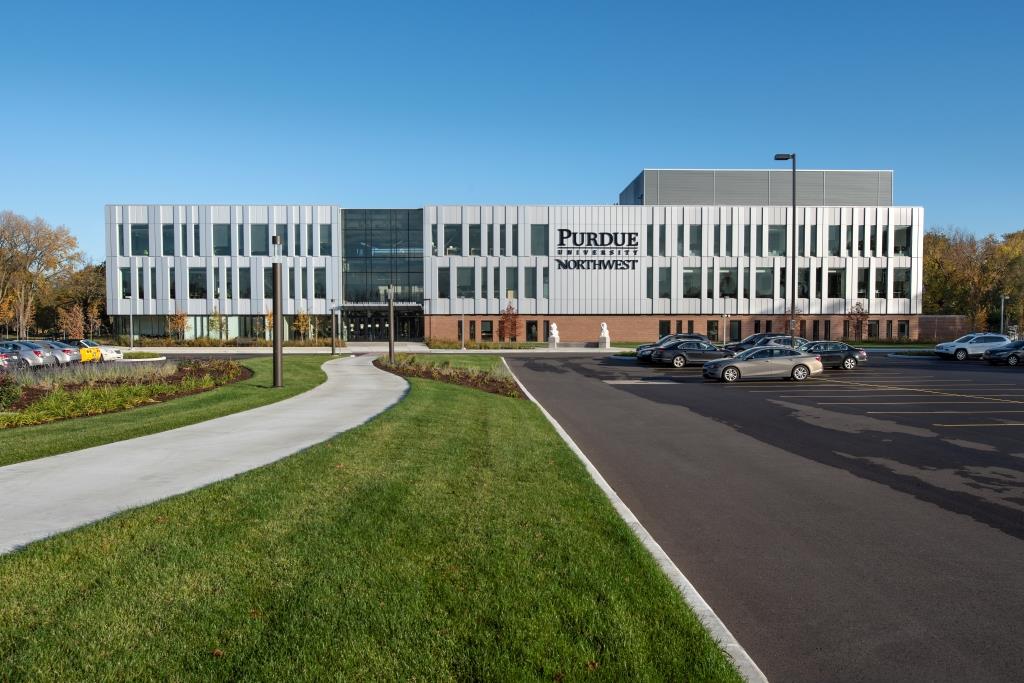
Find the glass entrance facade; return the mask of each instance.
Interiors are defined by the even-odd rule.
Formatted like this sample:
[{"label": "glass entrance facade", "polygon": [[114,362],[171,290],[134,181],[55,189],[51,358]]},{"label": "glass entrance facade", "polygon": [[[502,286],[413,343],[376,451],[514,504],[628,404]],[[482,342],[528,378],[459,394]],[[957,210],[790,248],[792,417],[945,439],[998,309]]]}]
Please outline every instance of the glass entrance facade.
[{"label": "glass entrance facade", "polygon": [[[346,341],[386,341],[388,337],[388,312],[386,307],[365,307],[367,308],[343,309],[341,314],[342,328],[342,338]],[[395,339],[399,341],[414,341],[423,339],[423,317],[421,308],[396,306],[395,315]]]}]

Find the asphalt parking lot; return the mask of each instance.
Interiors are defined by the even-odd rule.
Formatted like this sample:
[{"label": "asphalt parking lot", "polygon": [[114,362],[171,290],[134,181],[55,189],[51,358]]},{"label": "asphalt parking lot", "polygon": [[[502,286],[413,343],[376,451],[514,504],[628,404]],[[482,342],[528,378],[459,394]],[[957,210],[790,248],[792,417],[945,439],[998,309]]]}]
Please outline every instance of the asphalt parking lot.
[{"label": "asphalt parking lot", "polygon": [[772,680],[1018,680],[1024,667],[1024,580],[1024,370],[929,359],[897,359],[874,353],[869,363],[852,372],[833,370],[804,382],[762,381],[726,385],[703,381],[698,368],[677,370],[643,367],[624,357],[508,357],[509,365],[535,396],[558,419]]}]

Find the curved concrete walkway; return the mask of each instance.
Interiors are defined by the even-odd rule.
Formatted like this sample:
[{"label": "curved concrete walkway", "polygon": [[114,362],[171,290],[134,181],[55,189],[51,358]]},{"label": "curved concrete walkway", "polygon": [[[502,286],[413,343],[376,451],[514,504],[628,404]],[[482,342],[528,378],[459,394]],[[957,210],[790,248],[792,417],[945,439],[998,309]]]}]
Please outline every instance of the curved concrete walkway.
[{"label": "curved concrete walkway", "polygon": [[0,554],[12,551],[21,545],[110,516],[116,513],[188,491],[267,464],[360,425],[402,399],[408,385],[402,378],[373,368],[371,355],[332,360],[323,366],[328,378],[324,383],[298,396],[254,409],[147,436],[6,466],[0,468]]}]

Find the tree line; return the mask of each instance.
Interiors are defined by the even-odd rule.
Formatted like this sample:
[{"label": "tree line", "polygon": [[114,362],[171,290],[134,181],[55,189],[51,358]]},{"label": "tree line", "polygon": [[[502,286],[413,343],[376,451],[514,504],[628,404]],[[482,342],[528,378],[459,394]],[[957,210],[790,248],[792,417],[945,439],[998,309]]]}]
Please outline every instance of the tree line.
[{"label": "tree line", "polygon": [[103,264],[88,264],[77,241],[66,226],[52,226],[41,218],[30,219],[10,211],[0,211],[0,326],[20,339],[48,332],[61,332],[70,337],[94,336],[100,331],[105,315],[105,269]]},{"label": "tree line", "polygon": [[1024,315],[1024,229],[999,236],[991,235],[980,237],[957,228],[949,227],[941,229],[933,229],[925,233],[923,260],[923,311],[927,314],[956,314],[968,316],[974,330],[999,329],[1000,301],[1002,294],[1011,297],[1006,301],[1005,320],[1007,325],[1019,325]]}]

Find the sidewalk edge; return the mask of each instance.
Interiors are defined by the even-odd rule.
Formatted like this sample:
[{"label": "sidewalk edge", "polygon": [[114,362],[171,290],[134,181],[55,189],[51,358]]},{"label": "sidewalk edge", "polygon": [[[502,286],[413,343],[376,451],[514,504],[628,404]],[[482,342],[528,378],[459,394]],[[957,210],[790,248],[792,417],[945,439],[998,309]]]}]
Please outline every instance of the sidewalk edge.
[{"label": "sidewalk edge", "polygon": [[615,509],[655,560],[663,572],[681,593],[684,599],[717,642],[730,657],[743,678],[750,683],[767,683],[768,679],[710,606],[657,542],[640,522],[571,437],[557,421],[529,391],[507,364],[506,358],[502,357],[502,362],[526,397],[536,405],[558,434],[581,461],[594,481],[610,501]]}]

